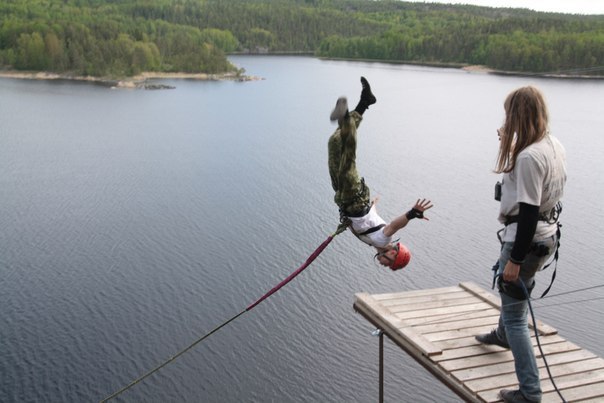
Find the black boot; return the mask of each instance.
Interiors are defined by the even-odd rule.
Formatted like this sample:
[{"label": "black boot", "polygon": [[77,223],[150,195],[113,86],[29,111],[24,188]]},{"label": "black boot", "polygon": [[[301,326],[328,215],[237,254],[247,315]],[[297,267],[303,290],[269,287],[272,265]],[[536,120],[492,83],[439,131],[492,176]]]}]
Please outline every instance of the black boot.
[{"label": "black boot", "polygon": [[354,110],[361,115],[368,109],[370,105],[376,104],[376,98],[371,91],[370,85],[369,84],[365,77],[361,77],[362,89],[360,100],[358,104]]}]

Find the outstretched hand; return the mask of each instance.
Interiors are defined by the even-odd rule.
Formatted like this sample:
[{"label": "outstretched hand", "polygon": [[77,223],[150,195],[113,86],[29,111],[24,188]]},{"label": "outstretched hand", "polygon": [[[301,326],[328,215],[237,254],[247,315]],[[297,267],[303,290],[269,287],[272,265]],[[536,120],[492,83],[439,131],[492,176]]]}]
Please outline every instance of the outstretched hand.
[{"label": "outstretched hand", "polygon": [[422,219],[429,220],[428,218],[424,217],[424,212],[429,209],[433,207],[433,205],[430,200],[422,199],[418,199],[415,204],[412,208],[412,210],[415,214],[416,217]]},{"label": "outstretched hand", "polygon": [[422,199],[418,199],[414,206],[410,210],[398,217],[393,220],[383,228],[384,235],[388,237],[393,235],[399,230],[405,227],[412,219],[417,218],[428,219],[424,217],[424,212],[432,207],[432,204],[430,200]]}]

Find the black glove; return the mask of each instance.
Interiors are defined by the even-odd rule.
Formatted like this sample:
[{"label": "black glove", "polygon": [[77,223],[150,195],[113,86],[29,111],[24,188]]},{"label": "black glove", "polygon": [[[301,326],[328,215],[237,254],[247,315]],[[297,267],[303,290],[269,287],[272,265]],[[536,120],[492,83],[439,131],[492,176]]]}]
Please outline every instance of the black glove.
[{"label": "black glove", "polygon": [[407,212],[406,215],[407,219],[410,220],[416,218],[418,218],[423,219],[424,217],[423,212],[415,208],[413,208]]}]

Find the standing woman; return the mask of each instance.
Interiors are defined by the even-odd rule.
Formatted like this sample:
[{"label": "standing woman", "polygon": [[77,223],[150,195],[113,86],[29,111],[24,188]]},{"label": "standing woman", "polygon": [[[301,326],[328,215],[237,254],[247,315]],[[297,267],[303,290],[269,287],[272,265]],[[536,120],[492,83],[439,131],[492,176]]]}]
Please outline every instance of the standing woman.
[{"label": "standing woman", "polygon": [[495,172],[504,174],[499,195],[496,190],[496,199],[500,201],[499,221],[505,225],[500,236],[502,245],[498,265],[499,280],[498,285],[502,305],[498,328],[487,334],[476,336],[477,340],[484,344],[495,344],[512,350],[519,389],[513,390],[502,389],[500,393],[505,402],[540,402],[542,395],[538,368],[529,333],[527,316],[528,306],[525,290],[529,296],[535,284],[535,273],[542,268],[554,253],[557,245],[557,221],[566,178],[566,160],[564,148],[556,138],[549,134],[547,108],[542,94],[536,87],[528,86],[512,91],[504,101],[505,119],[503,127],[498,130],[500,144]]}]

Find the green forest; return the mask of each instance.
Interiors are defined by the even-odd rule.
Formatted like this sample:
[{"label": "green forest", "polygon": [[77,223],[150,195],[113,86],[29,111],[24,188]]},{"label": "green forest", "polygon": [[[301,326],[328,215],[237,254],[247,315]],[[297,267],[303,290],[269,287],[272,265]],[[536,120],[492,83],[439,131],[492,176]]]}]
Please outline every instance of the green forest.
[{"label": "green forest", "polygon": [[454,65],[483,65],[492,69],[511,72],[604,76],[604,15],[589,16],[536,12],[525,9],[518,9],[406,2],[390,0],[18,0],[1,0],[0,5],[0,68],[102,77],[131,76],[144,71],[203,73],[224,73],[237,71],[227,58],[230,53],[303,53],[328,58],[360,59],[407,63]]}]

